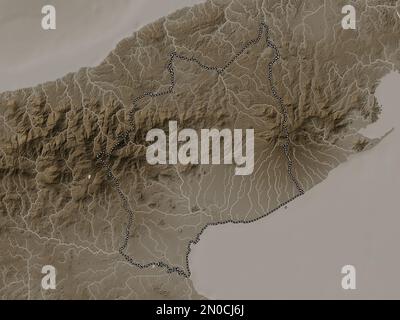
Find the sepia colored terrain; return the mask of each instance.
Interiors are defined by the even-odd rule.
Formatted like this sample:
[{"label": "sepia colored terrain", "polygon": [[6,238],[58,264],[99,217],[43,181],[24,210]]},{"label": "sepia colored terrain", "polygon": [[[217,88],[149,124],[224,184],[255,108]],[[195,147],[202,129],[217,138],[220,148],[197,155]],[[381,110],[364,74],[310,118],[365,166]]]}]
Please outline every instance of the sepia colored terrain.
[{"label": "sepia colored terrain", "polygon": [[[189,279],[160,267],[140,269],[129,264],[119,252],[128,219],[117,192],[96,156],[103,151],[110,152],[121,134],[130,128],[129,115],[133,99],[145,92],[167,90],[171,79],[166,68],[171,51],[192,56],[209,65],[223,66],[248,41],[256,37],[261,21],[269,26],[271,39],[278,48],[282,58],[273,68],[273,80],[289,114],[288,125],[291,143],[290,156],[294,163],[293,172],[305,192],[323,180],[330,172],[350,155],[373,147],[381,140],[364,137],[358,131],[379,118],[380,108],[373,94],[380,79],[392,70],[400,70],[400,22],[395,9],[395,1],[355,1],[358,22],[356,30],[343,30],[341,9],[347,1],[292,0],[272,1],[215,0],[178,11],[145,27],[119,43],[101,64],[94,68],[84,68],[53,82],[0,95],[0,297],[4,299],[199,299]],[[267,79],[267,65],[274,57],[273,51],[261,42],[248,50],[220,76],[182,61],[176,63],[176,86],[173,94],[142,101],[134,115],[134,129],[127,144],[111,153],[107,160],[134,212],[134,219],[125,253],[141,264],[157,261],[186,270],[188,246],[208,224],[228,221],[253,221],[295,196],[297,190],[287,174],[287,160],[282,150],[281,115]],[[177,120],[181,128],[255,128],[255,170],[251,176],[234,176],[234,166],[151,166],[146,163],[145,134],[152,128],[167,128],[169,120]],[[57,270],[57,291],[41,290],[41,270],[44,265],[54,265]]]}]

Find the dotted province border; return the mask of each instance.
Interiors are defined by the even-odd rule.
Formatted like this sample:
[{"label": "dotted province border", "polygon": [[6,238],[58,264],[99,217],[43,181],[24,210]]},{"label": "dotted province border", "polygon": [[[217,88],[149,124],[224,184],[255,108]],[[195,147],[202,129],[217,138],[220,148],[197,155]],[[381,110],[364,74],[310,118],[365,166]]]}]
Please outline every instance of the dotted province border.
[{"label": "dotted province border", "polygon": [[[201,236],[208,226],[212,226],[230,224],[249,224],[265,218],[299,197],[305,193],[293,173],[293,162],[290,156],[290,139],[287,125],[288,119],[288,113],[282,98],[278,94],[273,79],[273,67],[281,58],[280,53],[276,45],[270,40],[269,33],[269,28],[267,24],[262,22],[259,27],[258,33],[256,38],[247,42],[224,66],[220,67],[206,65],[194,57],[189,57],[173,52],[170,55],[167,68],[170,75],[170,85],[167,90],[158,92],[146,92],[140,96],[134,98],[132,107],[129,113],[128,121],[130,125],[130,129],[119,135],[117,141],[112,147],[109,152],[103,151],[96,156],[97,160],[101,163],[107,172],[107,176],[113,184],[120,197],[122,206],[128,215],[128,222],[126,226],[123,242],[118,252],[132,265],[141,269],[146,269],[152,267],[164,268],[169,273],[175,273],[186,278],[190,278],[191,274],[189,263],[189,257],[191,250],[191,245],[198,243]],[[111,165],[106,160],[117,150],[129,143],[130,135],[134,130],[134,116],[140,101],[147,98],[153,98],[173,94],[176,83],[175,76],[174,61],[179,60],[196,64],[201,68],[211,72],[215,72],[221,77],[225,71],[233,63],[249,48],[259,43],[264,33],[267,47],[272,48],[275,53],[273,60],[268,63],[267,71],[267,75],[271,90],[274,97],[278,103],[282,117],[281,129],[285,142],[282,146],[283,151],[287,160],[288,172],[289,177],[296,187],[298,193],[292,198],[282,203],[278,206],[259,217],[252,220],[229,220],[222,222],[209,223],[204,226],[193,240],[188,243],[186,254],[186,271],[178,267],[171,266],[161,261],[143,264],[137,262],[131,257],[125,253],[131,233],[131,229],[134,221],[134,212],[130,207],[127,197],[123,192],[121,188],[119,179],[114,176]]]}]

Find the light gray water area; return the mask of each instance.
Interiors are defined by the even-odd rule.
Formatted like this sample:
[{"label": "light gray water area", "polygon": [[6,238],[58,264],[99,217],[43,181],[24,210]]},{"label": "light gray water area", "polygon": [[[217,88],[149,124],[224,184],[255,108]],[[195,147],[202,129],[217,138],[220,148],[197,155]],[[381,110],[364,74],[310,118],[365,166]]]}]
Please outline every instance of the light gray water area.
[{"label": "light gray water area", "polygon": [[[283,209],[259,222],[248,225],[227,225],[208,228],[190,255],[190,263],[194,285],[198,292],[211,299],[296,299],[311,299],[338,298],[343,299],[400,298],[400,254],[398,247],[400,240],[400,212],[399,208],[400,172],[398,168],[400,161],[400,74],[393,72],[383,78],[376,93],[379,101],[383,106],[382,118],[377,131],[367,132],[384,134],[394,127],[394,131],[373,149],[355,156],[332,171],[326,180],[289,205],[287,210]],[[353,265],[356,269],[356,290],[343,291],[341,268],[346,265]]]},{"label": "light gray water area", "polygon": [[[20,0],[0,0],[0,91],[13,90],[36,85],[48,81],[52,81],[65,75],[70,72],[78,71],[81,67],[89,67],[98,65],[115,47],[120,40],[131,35],[142,26],[181,8],[203,2],[205,0],[166,0],[160,1],[146,0]],[[42,19],[45,15],[41,12],[44,5],[53,5],[56,10],[56,30],[43,30],[41,24]]]}]

